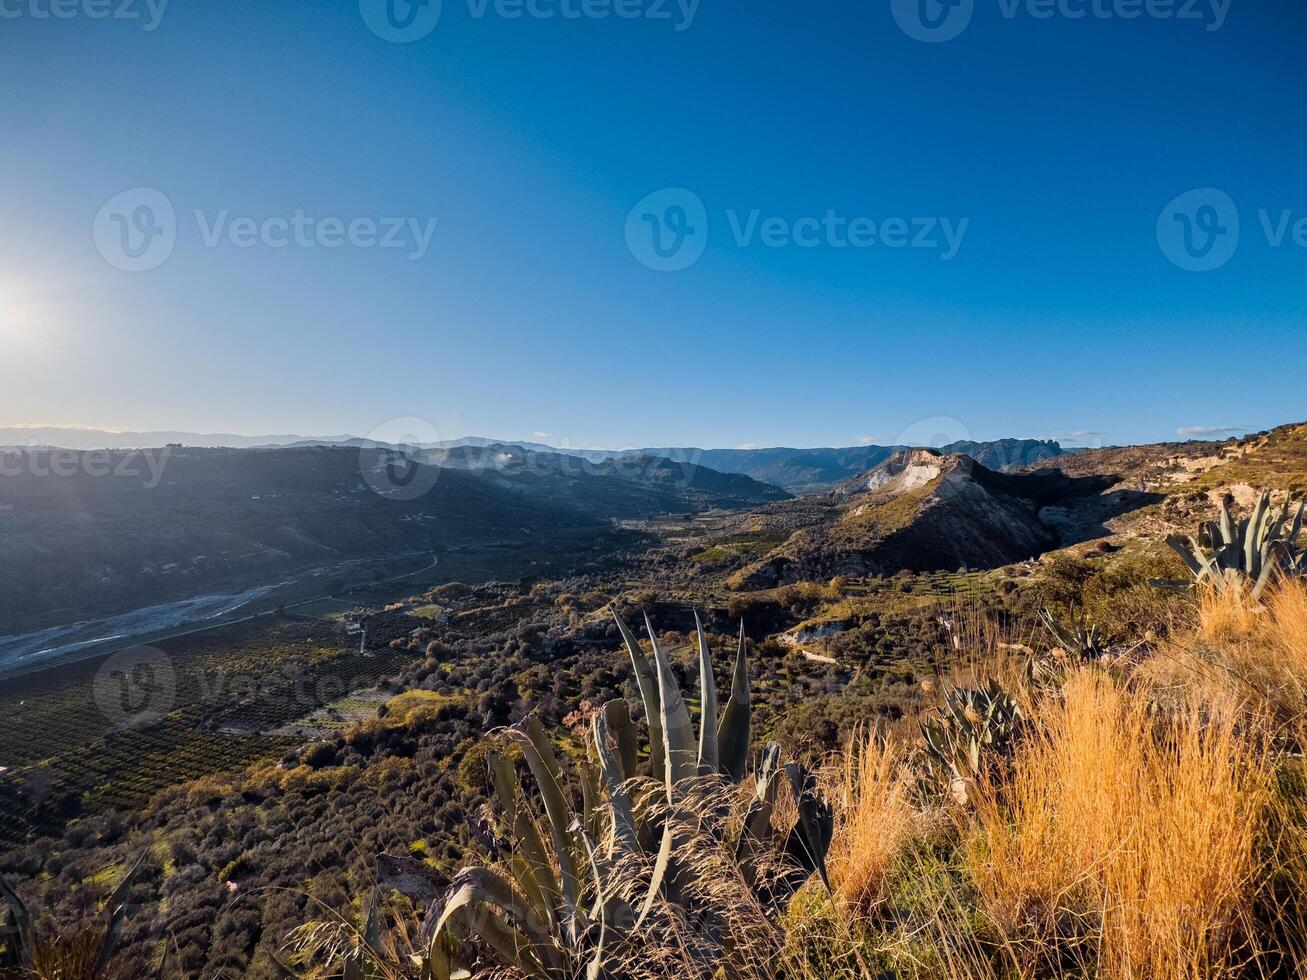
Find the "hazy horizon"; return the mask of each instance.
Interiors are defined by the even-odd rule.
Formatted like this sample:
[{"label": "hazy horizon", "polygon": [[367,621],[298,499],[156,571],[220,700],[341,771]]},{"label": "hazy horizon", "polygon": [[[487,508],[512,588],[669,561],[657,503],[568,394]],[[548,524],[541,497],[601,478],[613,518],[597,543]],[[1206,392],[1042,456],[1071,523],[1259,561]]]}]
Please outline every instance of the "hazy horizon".
[{"label": "hazy horizon", "polygon": [[[638,444],[601,445],[574,443],[565,436],[537,431],[524,435],[501,435],[483,432],[469,432],[450,435],[438,434],[423,420],[395,420],[371,434],[348,430],[332,433],[301,433],[271,429],[260,431],[232,432],[215,430],[186,430],[160,426],[132,429],[73,424],[0,423],[0,445],[19,445],[3,440],[13,432],[65,432],[83,435],[80,445],[60,446],[77,450],[107,447],[93,443],[93,437],[141,435],[167,437],[231,438],[246,444],[230,448],[251,448],[250,444],[264,442],[271,445],[294,441],[321,441],[370,438],[378,442],[422,444],[467,440],[544,445],[557,450],[583,452],[619,452],[645,448],[698,448],[710,450],[787,450],[851,448],[875,445],[937,447],[963,441],[990,442],[1006,439],[1052,441],[1068,449],[1121,445],[1142,445],[1146,442],[1114,442],[1107,433],[1086,432],[1055,434],[1012,433],[981,437],[972,435],[959,420],[939,417],[923,420],[892,438],[861,436],[847,442],[830,440],[803,445],[785,445],[778,443],[700,444],[664,439]],[[1171,437],[1149,442],[1198,441],[1219,441],[1261,431],[1251,426],[1181,428]],[[1301,420],[1287,419],[1265,428],[1273,428]],[[28,444],[46,445],[37,439]],[[129,448],[153,448],[133,444]]]}]

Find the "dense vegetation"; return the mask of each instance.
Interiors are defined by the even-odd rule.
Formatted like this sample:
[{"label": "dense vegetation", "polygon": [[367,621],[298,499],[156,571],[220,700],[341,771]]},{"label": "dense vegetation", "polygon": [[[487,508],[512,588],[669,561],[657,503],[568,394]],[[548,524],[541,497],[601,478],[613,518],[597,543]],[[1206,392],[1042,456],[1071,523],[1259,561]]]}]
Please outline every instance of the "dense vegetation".
[{"label": "dense vegetation", "polygon": [[[402,951],[422,952],[432,908],[469,864],[493,867],[509,853],[492,763],[503,729],[533,718],[574,782],[577,814],[595,711],[618,698],[631,703],[641,744],[648,737],[638,676],[611,609],[632,621],[645,611],[664,642],[668,668],[698,725],[702,685],[693,610],[700,609],[719,693],[732,690],[737,625],[747,624],[754,758],[768,740],[813,773],[819,795],[833,807],[828,891],[818,875],[746,928],[764,930],[768,958],[718,962],[730,976],[1066,977],[1295,976],[1304,968],[1307,800],[1297,763],[1307,721],[1307,591],[1277,577],[1255,601],[1246,587],[1170,592],[1149,581],[1184,579],[1187,567],[1152,528],[1178,515],[1216,516],[1214,505],[1171,499],[1124,517],[1146,528],[997,569],[847,576],[758,589],[731,588],[730,577],[797,529],[831,521],[826,503],[774,505],[741,515],[671,516],[648,527],[655,545],[575,559],[591,567],[515,581],[378,588],[359,615],[345,605],[164,644],[177,663],[217,668],[227,657],[249,675],[306,679],[363,671],[358,683],[303,701],[271,682],[214,703],[180,683],[174,712],[156,723],[106,736],[103,717],[51,727],[49,758],[33,747],[0,786],[38,790],[31,777],[78,754],[99,775],[69,793],[9,799],[23,822],[0,859],[0,871],[41,918],[41,934],[67,936],[98,917],[116,886],[126,903],[115,930],[116,966],[126,975],[279,976],[284,968],[329,975],[373,950],[395,977],[413,967]],[[75,685],[41,690],[34,675],[25,693],[36,726],[78,717]],[[613,975],[655,974],[678,955],[646,935],[649,958],[613,962]],[[731,842],[754,789],[750,778],[741,797],[717,800]],[[492,965],[491,949],[475,941],[465,948],[480,970]],[[344,626],[353,619],[368,623],[364,654]],[[23,744],[25,725],[6,719],[5,744]],[[791,826],[794,814],[782,791],[776,825]],[[523,806],[537,805],[522,761]],[[726,852],[709,852],[714,868],[730,871]],[[698,899],[745,902],[743,891]]]}]

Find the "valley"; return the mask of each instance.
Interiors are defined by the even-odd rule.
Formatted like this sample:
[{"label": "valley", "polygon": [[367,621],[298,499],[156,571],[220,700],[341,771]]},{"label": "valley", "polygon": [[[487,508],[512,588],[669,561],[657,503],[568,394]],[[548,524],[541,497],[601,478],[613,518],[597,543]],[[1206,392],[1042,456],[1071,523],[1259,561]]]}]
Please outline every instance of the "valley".
[{"label": "valley", "polygon": [[[1272,465],[1282,496],[1300,487],[1307,468],[1301,425],[1237,441],[1088,451],[998,472],[958,453],[902,450],[820,492],[803,495],[659,462],[578,464],[526,450],[508,452],[494,470],[472,473],[446,458],[426,504],[352,493],[352,504],[376,537],[353,547],[382,552],[276,576],[232,593],[207,593],[3,639],[25,670],[0,679],[0,870],[67,917],[145,852],[149,871],[133,881],[124,936],[141,970],[169,943],[181,974],[275,976],[287,935],[320,905],[347,910],[362,884],[392,875],[430,900],[486,842],[478,821],[490,796],[482,736],[531,716],[561,734],[561,751],[581,758],[580,725],[596,707],[635,689],[611,611],[635,622],[646,613],[669,645],[672,671],[693,691],[691,641],[697,608],[713,650],[728,649],[741,622],[750,648],[755,744],[774,738],[809,761],[821,760],[867,724],[910,738],[932,695],[922,682],[939,676],[963,680],[988,644],[1030,650],[1040,645],[1039,609],[1084,610],[1109,644],[1128,644],[1149,623],[1184,620],[1186,603],[1145,583],[1184,574],[1164,536],[1187,529],[1227,492],[1246,498],[1246,477]],[[328,526],[352,511],[313,488],[321,464],[341,475],[345,450],[310,449],[237,462],[241,498],[248,499],[250,467],[274,467],[259,490],[319,500],[312,548],[344,548],[349,536]],[[227,530],[251,541],[273,539],[249,507],[232,505]],[[186,498],[157,498],[191,539],[218,532],[188,523]],[[274,490],[296,452],[317,454],[310,475]],[[227,451],[203,460],[204,481],[233,460]],[[453,535],[445,506],[479,520]],[[112,518],[126,530],[141,504],[132,502]],[[130,641],[93,643],[108,633],[131,633]],[[32,657],[44,650],[62,654],[44,665]],[[201,483],[180,466],[169,478]]]}]

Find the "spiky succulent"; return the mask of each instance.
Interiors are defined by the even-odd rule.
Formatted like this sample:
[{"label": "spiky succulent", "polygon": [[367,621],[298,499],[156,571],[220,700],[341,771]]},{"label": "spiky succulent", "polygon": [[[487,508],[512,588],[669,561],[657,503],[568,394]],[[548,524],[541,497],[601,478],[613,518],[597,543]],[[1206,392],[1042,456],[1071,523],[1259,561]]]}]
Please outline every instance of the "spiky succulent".
[{"label": "spiky succulent", "polygon": [[[620,959],[650,941],[660,905],[679,905],[708,936],[733,910],[702,908],[703,888],[697,886],[696,833],[713,833],[741,879],[765,907],[777,908],[815,871],[826,884],[825,860],[833,829],[832,809],[818,796],[813,775],[797,763],[779,764],[780,747],[769,744],[756,771],[753,797],[738,829],[704,811],[730,798],[747,768],[751,715],[745,640],[742,626],[729,699],[719,718],[709,645],[696,613],[702,709],[698,737],[668,658],[650,626],[652,663],[623,619],[613,611],[632,661],[647,720],[652,778],[639,776],[636,730],[626,701],[610,701],[592,717],[588,756],[574,781],[567,780],[540,722],[533,717],[499,735],[520,748],[539,796],[543,820],[520,783],[514,763],[504,754],[490,753],[490,769],[510,855],[503,868],[472,867],[458,873],[432,931],[421,971],[433,980],[448,978],[476,948],[501,965],[543,980],[621,976]],[[797,817],[787,832],[775,830],[777,791],[788,783]],[[578,784],[582,808],[574,809],[569,787]]]},{"label": "spiky succulent", "polygon": [[1107,652],[1098,629],[1083,611],[1078,612],[1074,603],[1070,610],[1071,625],[1065,627],[1046,607],[1039,611],[1040,620],[1061,648],[1072,658],[1089,661],[1101,659]]},{"label": "spiky succulent", "polygon": [[125,898],[130,885],[144,858],[143,854],[118,884],[95,919],[75,930],[59,933],[40,928],[31,911],[4,877],[0,875],[0,899],[7,908],[8,924],[0,917],[0,937],[4,940],[0,952],[0,977],[57,976],[66,980],[95,980],[116,975],[109,967],[116,951],[117,933],[126,908]]},{"label": "spiky succulent", "polygon": [[1016,741],[1024,725],[1024,717],[1019,704],[992,678],[984,688],[954,688],[945,693],[944,706],[922,722],[922,733],[928,757],[950,793],[961,801],[965,801],[970,787],[995,764],[1010,757]]},{"label": "spiky succulent", "polygon": [[1040,653],[1032,652],[1027,662],[1026,674],[1028,681],[1038,686],[1059,685],[1065,678],[1067,670],[1073,665],[1101,661],[1109,653],[1097,628],[1083,611],[1078,612],[1074,603],[1070,609],[1070,625],[1064,625],[1045,607],[1038,612],[1040,620],[1056,643],[1053,649]]},{"label": "spiky succulent", "polygon": [[1190,593],[1195,586],[1208,585],[1222,591],[1232,588],[1250,589],[1250,598],[1257,600],[1276,573],[1291,576],[1307,576],[1307,550],[1297,542],[1303,526],[1307,500],[1300,504],[1294,518],[1290,521],[1291,506],[1288,500],[1278,512],[1272,506],[1269,492],[1263,492],[1249,516],[1237,520],[1232,514],[1228,495],[1222,502],[1218,521],[1202,523],[1197,536],[1169,536],[1166,543],[1183,559],[1193,578],[1188,580],[1151,580],[1151,585]]}]

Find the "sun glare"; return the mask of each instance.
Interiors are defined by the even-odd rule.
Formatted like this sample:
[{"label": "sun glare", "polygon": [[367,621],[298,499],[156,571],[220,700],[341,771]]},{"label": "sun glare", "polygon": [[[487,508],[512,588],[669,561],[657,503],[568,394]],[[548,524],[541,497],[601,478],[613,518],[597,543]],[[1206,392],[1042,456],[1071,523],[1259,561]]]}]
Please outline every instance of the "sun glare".
[{"label": "sun glare", "polygon": [[17,316],[12,304],[8,302],[0,303],[0,342],[8,342],[16,337],[18,330]]},{"label": "sun glare", "polygon": [[0,343],[9,346],[20,344],[30,344],[38,339],[45,319],[38,304],[24,297],[8,291],[0,291]]}]

